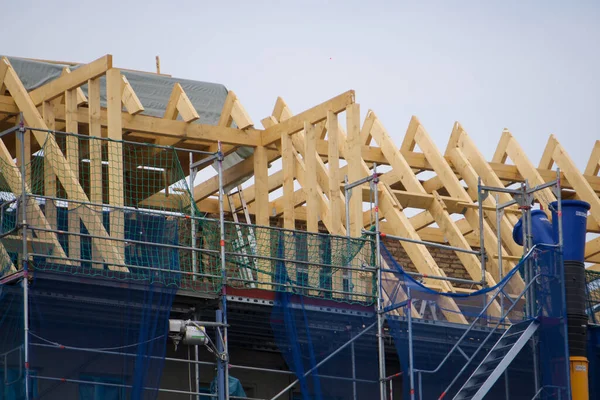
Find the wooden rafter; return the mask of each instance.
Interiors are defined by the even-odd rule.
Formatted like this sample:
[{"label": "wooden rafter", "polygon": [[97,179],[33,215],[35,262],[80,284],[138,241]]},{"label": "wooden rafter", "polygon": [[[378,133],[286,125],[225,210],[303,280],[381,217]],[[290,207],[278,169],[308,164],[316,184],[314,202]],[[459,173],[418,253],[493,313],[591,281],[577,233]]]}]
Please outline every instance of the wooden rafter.
[{"label": "wooden rafter", "polygon": [[[226,155],[243,146],[253,147],[255,153],[226,171],[223,178],[226,185],[234,185],[253,175],[255,183],[243,189],[243,196],[258,225],[268,225],[272,216],[283,216],[284,228],[295,229],[298,221],[306,221],[308,230],[316,232],[324,226],[330,233],[345,234],[344,175],[352,182],[371,174],[371,163],[387,166],[379,182],[381,228],[397,235],[444,243],[469,250],[478,246],[477,178],[490,186],[504,186],[510,183],[528,181],[532,186],[556,179],[554,165],[561,169],[561,181],[566,196],[587,201],[592,205],[587,232],[600,232],[600,141],[596,141],[584,171],[580,172],[555,137],[551,135],[538,166],[534,165],[508,130],[504,130],[492,161],[487,161],[459,123],[455,123],[445,153],[441,153],[418,120],[412,117],[400,146],[396,146],[374,112],[370,111],[362,122],[354,91],[346,92],[295,115],[281,98],[277,99],[271,116],[262,121],[264,130],[254,128],[254,123],[233,91],[228,91],[217,126],[205,125],[180,84],[175,83],[163,118],[147,116],[130,82],[112,64],[112,57],[108,55],[72,70],[65,68],[61,76],[27,93],[7,60],[0,62],[0,115],[7,124],[14,123],[19,112],[24,112],[28,125],[44,129],[63,129],[75,133],[79,131],[118,140],[124,138],[193,149],[216,151],[219,140]],[[123,153],[117,142],[79,149],[76,141],[68,139],[64,155],[54,140],[46,143],[54,157],[45,157],[44,194],[55,198],[59,182],[67,191],[68,199],[101,203],[105,197],[114,206],[123,206]],[[508,208],[500,220],[500,238],[496,237],[496,199],[488,196],[483,203],[486,250],[489,255],[488,285],[496,282],[499,272],[497,262],[497,239],[501,240],[504,272],[512,267],[522,250],[512,239],[512,230],[519,217],[518,211]],[[110,236],[94,213],[74,208],[70,211],[77,216],[69,220],[70,230],[77,230],[80,220],[96,238],[92,240],[93,259],[98,263],[122,264],[125,252],[121,245],[111,245],[110,237],[123,239],[124,234],[118,227],[123,225],[122,214],[112,212]],[[372,213],[363,210],[364,202],[370,200],[370,189],[366,186],[356,189],[350,200],[350,232],[355,237],[372,223]],[[403,242],[402,246],[417,269],[424,274],[445,275],[430,252],[423,246]],[[194,187],[194,199],[202,211],[217,212],[218,204],[214,197],[219,188],[216,176]],[[111,179],[104,194],[102,185],[91,185],[88,196],[79,182],[79,159],[84,153],[90,160],[90,179],[95,183],[103,180],[102,162],[108,162]],[[164,207],[181,204],[183,193],[154,193],[141,204]],[[480,280],[479,260],[471,254],[458,254],[458,258],[472,279]],[[586,246],[586,260],[598,264],[600,260],[600,239],[591,239]],[[46,209],[37,217],[41,226],[56,224],[56,211],[48,203]],[[551,189],[536,193],[536,199],[545,209],[555,198]],[[100,76],[107,76],[107,108],[100,107]],[[35,134],[26,157],[38,150],[47,135]],[[457,291],[453,284],[425,281],[438,290]],[[77,238],[70,239],[69,256],[77,258]],[[343,284],[339,273],[332,284],[339,289]],[[497,197],[500,202],[510,201],[510,195],[502,193]],[[55,244],[56,238],[49,235],[40,242]],[[271,167],[280,157],[282,167],[278,172]],[[346,133],[338,121],[346,113]],[[420,211],[409,219],[406,207]],[[271,199],[273,192],[282,188],[282,196]],[[89,99],[83,95],[82,86],[87,84]],[[14,156],[6,149],[4,158],[12,160]],[[455,316],[447,315],[452,321],[465,322]],[[426,179],[421,178],[421,171],[430,171]],[[258,279],[266,286],[266,274]],[[457,309],[456,304],[448,304],[448,309]]]}]

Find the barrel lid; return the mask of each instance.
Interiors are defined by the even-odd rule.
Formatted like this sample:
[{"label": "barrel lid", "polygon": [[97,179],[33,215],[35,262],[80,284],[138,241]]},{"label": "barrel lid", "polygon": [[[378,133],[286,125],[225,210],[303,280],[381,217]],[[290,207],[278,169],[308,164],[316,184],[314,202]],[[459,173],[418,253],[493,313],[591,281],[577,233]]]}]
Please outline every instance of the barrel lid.
[{"label": "barrel lid", "polygon": [[[562,200],[562,208],[569,207],[584,208],[585,210],[589,210],[590,208],[590,204],[584,201],[578,200]],[[557,210],[558,203],[559,202],[555,201],[549,204],[551,208]]]}]

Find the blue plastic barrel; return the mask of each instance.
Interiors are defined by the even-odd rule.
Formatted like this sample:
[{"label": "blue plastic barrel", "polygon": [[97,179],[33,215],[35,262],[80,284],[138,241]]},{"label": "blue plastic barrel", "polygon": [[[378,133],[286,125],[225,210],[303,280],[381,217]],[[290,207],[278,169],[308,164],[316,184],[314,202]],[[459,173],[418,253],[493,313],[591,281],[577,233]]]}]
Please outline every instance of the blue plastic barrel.
[{"label": "blue plastic barrel", "polygon": [[[540,244],[555,244],[552,230],[553,228],[544,211],[538,209],[531,211],[532,227],[532,237],[533,245]],[[522,246],[523,244],[522,217],[515,225],[513,232],[513,240],[518,244]]]},{"label": "blue plastic barrel", "polygon": [[[584,262],[584,257],[586,238],[587,215],[590,208],[590,204],[586,202],[578,200],[562,200],[562,207],[563,244],[563,259],[566,261],[573,261]],[[558,231],[557,202],[552,202],[550,205],[553,215],[553,237],[556,243],[558,242]]]}]

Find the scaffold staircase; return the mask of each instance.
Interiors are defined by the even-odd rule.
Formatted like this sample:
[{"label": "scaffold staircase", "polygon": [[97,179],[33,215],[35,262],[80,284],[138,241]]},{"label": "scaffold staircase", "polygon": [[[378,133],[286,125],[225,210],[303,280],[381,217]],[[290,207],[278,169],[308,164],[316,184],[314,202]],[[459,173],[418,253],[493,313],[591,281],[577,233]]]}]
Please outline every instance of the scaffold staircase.
[{"label": "scaffold staircase", "polygon": [[[230,191],[226,195],[235,225],[237,237],[233,245],[233,249],[235,253],[240,253],[241,255],[236,257],[241,265],[246,267],[240,268],[240,272],[241,278],[245,280],[247,286],[251,288],[255,288],[255,280],[253,272],[253,268],[255,264],[256,244],[255,234],[254,230],[246,202],[243,195],[243,188],[239,184],[234,192]],[[243,227],[239,224],[238,212],[243,211],[247,230],[247,235],[243,231]],[[241,207],[235,208],[234,196],[238,195]]]},{"label": "scaffold staircase", "polygon": [[511,325],[500,338],[458,392],[453,399],[456,400],[478,400],[483,399],[496,382],[523,348],[529,341],[535,333],[539,326],[539,322],[535,319]]}]

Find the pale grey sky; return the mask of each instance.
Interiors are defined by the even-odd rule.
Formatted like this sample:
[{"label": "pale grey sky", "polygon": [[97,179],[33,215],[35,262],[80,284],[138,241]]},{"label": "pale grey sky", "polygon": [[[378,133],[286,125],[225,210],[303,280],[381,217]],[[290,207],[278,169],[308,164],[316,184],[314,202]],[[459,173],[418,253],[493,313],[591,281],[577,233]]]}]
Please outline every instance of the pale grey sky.
[{"label": "pale grey sky", "polygon": [[4,0],[1,54],[47,59],[88,62],[110,52],[117,67],[154,71],[154,56],[160,54],[163,72],[182,78],[221,83],[234,90],[256,123],[270,113],[277,96],[282,96],[296,113],[349,89],[355,89],[363,113],[372,108],[399,144],[412,114],[417,115],[443,152],[454,121],[459,120],[488,158],[492,155],[504,126],[511,130],[536,165],[550,133],[554,133],[582,169],[585,165],[595,140],[600,138],[600,1],[352,1],[114,1],[76,1]]}]

